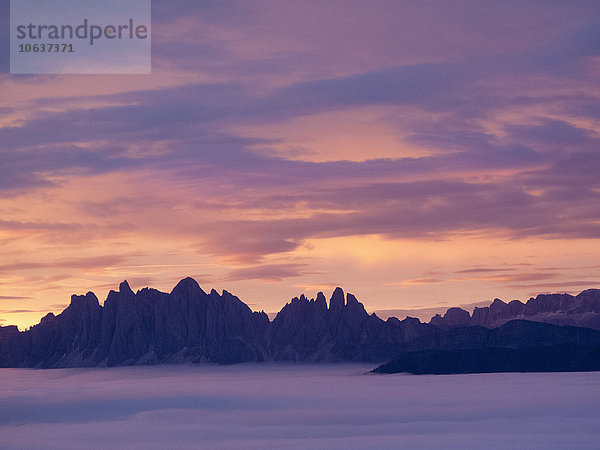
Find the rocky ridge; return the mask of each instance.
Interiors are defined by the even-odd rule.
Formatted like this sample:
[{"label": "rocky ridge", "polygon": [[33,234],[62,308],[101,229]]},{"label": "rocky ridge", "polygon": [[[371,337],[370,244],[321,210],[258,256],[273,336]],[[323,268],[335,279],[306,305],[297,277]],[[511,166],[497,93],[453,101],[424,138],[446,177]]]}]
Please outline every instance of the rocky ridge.
[{"label": "rocky ridge", "polygon": [[[180,281],[169,294],[147,288],[134,293],[126,281],[120,284],[118,291],[111,291],[102,306],[93,293],[72,296],[70,305],[59,315],[48,314],[38,324],[23,332],[14,327],[0,327],[0,367],[91,367],[192,362],[230,363],[268,361],[294,361],[327,362],[356,361],[384,362],[408,352],[451,351],[493,348],[521,349],[543,346],[574,345],[595,347],[600,344],[600,332],[588,328],[559,326],[543,322],[547,317],[562,324],[577,321],[594,324],[589,319],[600,310],[600,290],[587,290],[575,297],[564,294],[538,296],[526,303],[494,301],[489,307],[476,309],[472,315],[459,308],[452,308],[442,317],[437,315],[428,325],[414,318],[382,320],[374,314],[369,314],[355,296],[336,287],[328,303],[322,292],[313,299],[302,296],[294,298],[270,321],[264,312],[254,312],[238,298],[227,291],[205,293],[193,279],[187,278]],[[535,320],[512,320],[516,317]]]},{"label": "rocky ridge", "polygon": [[271,323],[264,312],[254,312],[239,299],[226,291],[220,294],[213,290],[206,294],[192,278],[185,278],[169,294],[147,288],[134,293],[125,280],[116,291],[111,291],[102,307],[94,293],[72,296],[70,305],[59,315],[49,313],[38,324],[21,333],[14,327],[0,327],[0,367],[82,367],[193,362],[235,363],[253,361],[382,361],[392,356],[400,345],[415,337],[429,333],[432,327],[413,319],[383,321],[374,314],[370,315],[352,294],[345,295],[340,287],[334,291],[328,306],[323,294],[319,293],[316,299],[295,298],[283,308]]},{"label": "rocky ridge", "polygon": [[434,316],[429,323],[437,327],[447,328],[459,326],[481,326],[489,328],[494,328],[516,319],[548,323],[557,325],[583,327],[600,330],[600,289],[589,289],[583,291],[576,296],[565,294],[542,294],[530,299],[525,303],[515,299],[507,303],[497,298],[487,307],[476,307],[471,314],[467,311],[458,307],[449,308],[443,316],[439,315]]}]

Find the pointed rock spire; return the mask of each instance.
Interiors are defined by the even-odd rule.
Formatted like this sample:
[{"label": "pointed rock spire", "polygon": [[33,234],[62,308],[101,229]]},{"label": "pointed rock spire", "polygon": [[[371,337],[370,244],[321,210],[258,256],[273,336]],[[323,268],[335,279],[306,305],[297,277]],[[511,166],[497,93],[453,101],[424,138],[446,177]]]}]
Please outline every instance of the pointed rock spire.
[{"label": "pointed rock spire", "polygon": [[119,292],[122,293],[132,293],[133,295],[133,292],[128,283],[127,280],[125,280],[119,284]]},{"label": "pointed rock spire", "polygon": [[346,296],[346,305],[349,306],[354,306],[359,304],[358,300],[356,298],[353,294],[348,293]]},{"label": "pointed rock spire", "polygon": [[92,305],[95,306],[99,306],[99,301],[97,297],[93,292],[89,291],[86,295],[85,297],[87,303]]},{"label": "pointed rock spire", "polygon": [[329,306],[330,311],[334,312],[335,311],[340,311],[344,308],[345,302],[344,293],[342,289],[343,288],[337,287],[334,291],[330,300],[330,308]]},{"label": "pointed rock spire", "polygon": [[327,309],[327,304],[326,299],[323,293],[322,292],[318,292],[315,302],[316,308],[320,311],[326,311]]}]

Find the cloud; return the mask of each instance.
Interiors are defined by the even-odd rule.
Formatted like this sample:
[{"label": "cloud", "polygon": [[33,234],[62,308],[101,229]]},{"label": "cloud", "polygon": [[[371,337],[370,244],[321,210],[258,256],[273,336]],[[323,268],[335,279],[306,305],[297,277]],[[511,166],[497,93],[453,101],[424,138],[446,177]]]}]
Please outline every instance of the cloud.
[{"label": "cloud", "polygon": [[517,270],[513,267],[507,268],[500,268],[480,267],[476,267],[474,268],[464,269],[457,271],[453,272],[459,274],[467,273],[465,274],[474,273],[478,273],[497,272],[512,271]]},{"label": "cloud", "polygon": [[50,223],[28,222],[14,221],[0,220],[0,228],[6,230],[49,230],[72,231],[76,229],[80,228],[80,225],[75,223]]},{"label": "cloud", "polygon": [[402,286],[407,285],[419,285],[423,284],[442,283],[448,280],[446,280],[430,278],[417,278],[413,279],[408,279],[398,283],[387,283],[390,285],[398,285]]},{"label": "cloud", "polygon": [[379,376],[365,374],[372,365],[298,366],[269,364],[260,366],[248,364],[224,367],[196,366],[32,371],[7,369],[2,371],[2,391],[0,405],[0,431],[3,435],[3,445],[10,447],[47,447],[76,448],[85,445],[106,448],[118,446],[132,447],[289,448],[380,448],[397,447],[399,440],[407,447],[476,447],[492,441],[503,447],[517,446],[550,448],[568,445],[592,448],[598,439],[597,424],[599,417],[596,406],[600,390],[589,388],[597,381],[587,373],[551,374],[489,374],[434,376]]},{"label": "cloud", "polygon": [[[600,286],[600,282],[595,278],[591,277],[587,280],[573,281],[551,282],[537,283],[517,284],[509,285],[508,287],[521,290],[528,289],[548,290],[549,289],[565,289],[569,287],[578,287],[579,290],[569,292],[577,294],[578,293],[585,289],[593,288],[596,286]],[[537,295],[540,291],[530,294],[533,295]],[[528,281],[526,280],[514,280],[517,281]]]},{"label": "cloud", "polygon": [[515,273],[507,274],[485,275],[457,278],[452,281],[481,280],[495,282],[506,282],[529,281],[534,281],[557,278],[560,274],[546,271],[541,272]]},{"label": "cloud", "polygon": [[455,91],[457,87],[471,82],[474,78],[474,74],[456,70],[455,66],[444,64],[420,64],[395,67],[380,71],[363,73],[334,79],[313,81],[297,84],[276,90],[266,101],[266,105],[280,105],[278,109],[302,114],[314,111],[317,104],[321,108],[337,108],[360,105],[387,104],[419,104],[425,107],[448,107],[447,95]]},{"label": "cloud", "polygon": [[[302,199],[315,208],[329,208],[332,212],[316,212],[308,218],[265,219],[257,221],[231,220],[201,226],[207,238],[204,249],[216,254],[257,255],[287,252],[296,248],[306,239],[313,238],[378,234],[392,238],[418,238],[441,239],[446,235],[467,230],[485,232],[509,238],[540,237],[584,238],[596,235],[598,211],[584,200],[565,198],[544,201],[511,183],[433,183],[367,184],[361,187],[314,189],[314,194],[304,190]],[[272,199],[274,204],[292,205],[297,201],[293,192],[290,197],[279,195],[256,198],[254,206],[267,206]],[[561,211],[561,221],[556,220],[557,210]]]},{"label": "cloud", "polygon": [[105,255],[80,258],[67,258],[50,262],[40,262],[32,261],[16,263],[0,264],[0,273],[5,274],[20,271],[54,268],[85,269],[95,269],[118,265],[125,261],[129,257],[125,255]]},{"label": "cloud", "polygon": [[230,272],[224,279],[228,281],[250,280],[257,279],[270,282],[275,282],[280,281],[286,278],[302,276],[305,272],[306,264],[300,264],[295,263],[291,264],[262,265],[244,268],[236,269]]},{"label": "cloud", "polygon": [[518,125],[512,125],[507,128],[511,135],[519,139],[523,139],[541,143],[561,146],[568,145],[580,145],[588,143],[597,143],[597,139],[595,139],[593,133],[583,128],[576,127],[564,121],[555,119],[553,120],[545,120],[542,124],[530,126]]},{"label": "cloud", "polygon": [[335,290],[335,288],[339,286],[338,284],[334,283],[316,283],[312,284],[296,284],[293,286],[301,288],[305,290],[316,291],[331,291]]}]

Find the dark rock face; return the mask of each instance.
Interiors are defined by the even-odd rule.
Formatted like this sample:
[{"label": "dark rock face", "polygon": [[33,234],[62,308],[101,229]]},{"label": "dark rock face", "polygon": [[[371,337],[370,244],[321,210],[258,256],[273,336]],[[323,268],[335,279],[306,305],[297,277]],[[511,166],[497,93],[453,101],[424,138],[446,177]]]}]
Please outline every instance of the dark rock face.
[{"label": "dark rock face", "polygon": [[207,295],[192,278],[185,278],[169,294],[146,288],[134,294],[126,282],[121,283],[119,290],[110,292],[102,307],[93,293],[72,297],[70,306],[58,316],[49,313],[38,325],[20,334],[15,326],[0,328],[0,367],[62,367],[109,366],[209,361],[220,363],[273,360],[280,361],[382,361],[393,357],[404,342],[433,332],[433,328],[414,319],[381,321],[375,314],[369,315],[359,301],[351,294],[345,295],[340,287],[335,290],[328,305],[323,293],[319,293],[316,299],[295,298],[282,309],[271,324],[265,313],[253,312],[236,297],[226,291],[220,295],[214,290]]},{"label": "dark rock face", "polygon": [[169,294],[146,288],[134,294],[126,282],[122,282],[118,292],[110,291],[103,308],[92,293],[82,296],[73,296],[69,307],[59,315],[48,314],[39,324],[24,332],[1,332],[0,337],[0,367],[57,367],[110,366],[140,364],[154,364],[164,362],[207,361],[230,363],[245,361],[259,361],[264,359],[264,335],[269,322],[266,314],[253,312],[236,297],[225,291],[220,296],[216,291],[206,294],[192,278],[182,280]]},{"label": "dark rock face", "polygon": [[373,361],[382,360],[393,356],[398,346],[414,336],[426,334],[431,327],[409,318],[402,322],[392,318],[385,322],[373,314],[369,315],[362,304],[350,293],[345,297],[341,288],[337,288],[331,296],[329,309],[322,293],[318,294],[316,299],[309,300],[303,295],[299,298],[295,298],[280,311],[270,326],[267,334],[269,354],[269,359],[276,360],[321,362],[326,361]]},{"label": "dark rock face", "polygon": [[18,327],[13,325],[14,326],[0,326],[0,343],[3,338],[7,338],[15,334],[19,333]]},{"label": "dark rock face", "polygon": [[518,319],[549,323],[559,325],[567,325],[591,328],[600,330],[600,289],[588,289],[575,296],[567,294],[544,294],[528,300],[525,304],[517,300],[506,303],[496,298],[490,306],[480,308],[476,307],[471,315],[466,311],[460,308],[450,308],[444,316],[437,315],[431,319],[430,324],[440,327],[468,326],[477,325],[492,328],[497,327],[511,320]]},{"label": "dark rock face", "polygon": [[[92,292],[82,296],[72,296],[70,305],[60,315],[49,314],[29,330],[20,333],[16,327],[0,327],[0,367],[77,367],[196,362],[234,363],[252,361],[309,361],[316,362],[361,361],[383,362],[406,352],[469,350],[491,348],[507,348],[516,349],[563,344],[600,347],[600,331],[519,320],[505,322],[513,316],[538,318],[542,315],[589,316],[600,311],[600,291],[588,290],[575,297],[566,295],[538,296],[525,304],[515,301],[508,304],[496,299],[489,307],[476,309],[472,316],[461,308],[450,308],[443,317],[437,315],[429,325],[413,318],[380,320],[375,314],[369,315],[361,303],[351,294],[345,295],[341,288],[336,288],[328,304],[322,292],[310,300],[303,295],[286,304],[271,323],[265,313],[252,312],[248,306],[227,291],[205,293],[193,279],[185,278],[169,294],[147,288],[134,293],[126,282],[121,283],[119,290],[109,292],[103,307]],[[499,321],[506,324],[490,330],[490,325]]]},{"label": "dark rock face", "polygon": [[402,347],[402,352],[410,351],[437,350],[450,350],[484,348],[523,348],[539,346],[550,346],[562,343],[570,343],[591,346],[600,345],[600,331],[581,327],[562,326],[523,320],[513,320],[497,328],[492,329],[479,326],[456,327],[447,329],[441,328],[435,328],[427,339],[417,338],[405,343]]},{"label": "dark rock face", "polygon": [[473,326],[436,329],[434,335],[427,339],[415,339],[405,344],[391,361],[376,368],[373,372],[380,373],[446,374],[503,372],[543,372],[600,370],[600,331],[586,328],[564,326],[521,320],[513,320],[497,328],[491,329],[478,326]]}]

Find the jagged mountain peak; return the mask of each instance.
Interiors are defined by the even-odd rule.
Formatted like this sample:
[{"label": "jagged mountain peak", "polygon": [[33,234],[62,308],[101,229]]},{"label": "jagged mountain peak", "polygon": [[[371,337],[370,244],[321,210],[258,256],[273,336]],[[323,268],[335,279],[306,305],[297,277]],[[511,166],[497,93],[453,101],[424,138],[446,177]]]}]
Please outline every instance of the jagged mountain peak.
[{"label": "jagged mountain peak", "polygon": [[119,293],[125,293],[130,294],[128,293],[134,294],[127,280],[125,280],[121,282],[119,286]]},{"label": "jagged mountain peak", "polygon": [[[593,318],[600,319],[600,290],[588,290],[575,297],[565,294],[541,295],[525,303],[494,301],[490,306],[475,309],[472,316],[462,308],[452,308],[426,325],[414,318],[381,320],[374,314],[369,315],[362,304],[354,295],[337,288],[333,291],[328,308],[325,295],[320,291],[314,300],[302,295],[295,297],[282,308],[272,323],[264,313],[255,313],[237,297],[225,290],[220,296],[214,288],[207,296],[193,278],[184,278],[168,294],[147,287],[134,294],[125,280],[117,292],[112,289],[102,307],[93,293],[72,297],[70,306],[57,316],[51,313],[44,317],[39,324],[23,332],[0,326],[0,367],[75,367],[210,361],[225,363],[248,361],[380,361],[396,355],[399,349],[416,340],[422,344],[441,342],[455,343],[463,339],[481,339],[486,328],[474,327],[465,335],[460,325],[495,328],[513,319],[527,319],[524,323],[505,327],[500,334],[514,340],[526,338],[531,331],[539,334],[535,325],[528,325],[528,320],[555,323],[566,320],[585,320],[588,327],[594,328]],[[559,337],[571,331],[545,327]],[[557,323],[561,325],[575,325],[571,323]]]},{"label": "jagged mountain peak", "polygon": [[174,295],[185,295],[192,296],[197,294],[201,294],[205,295],[205,293],[196,281],[196,280],[191,277],[186,277],[178,282],[176,286],[172,289],[171,294]]},{"label": "jagged mountain peak", "polygon": [[49,321],[51,321],[57,317],[52,312],[48,312],[44,317],[42,317],[39,324],[33,326],[39,326],[39,325]]},{"label": "jagged mountain peak", "polygon": [[353,294],[349,293],[346,296],[346,306],[355,306],[359,305],[359,301],[357,299]]},{"label": "jagged mountain peak", "polygon": [[95,294],[90,291],[84,295],[80,295],[72,294],[71,299],[70,306],[86,305],[91,306],[99,306],[99,301]]},{"label": "jagged mountain peak", "polygon": [[472,315],[460,308],[449,308],[444,316],[438,315],[432,317],[430,324],[440,327],[445,327],[478,325],[486,327],[496,327],[514,319],[523,319],[531,321],[545,322],[558,325],[569,325],[600,329],[600,289],[588,289],[575,296],[568,294],[542,294],[531,298],[525,303],[518,300],[513,300],[507,303],[497,298],[488,306],[474,308]]},{"label": "jagged mountain peak", "polygon": [[319,309],[323,308],[332,312],[337,312],[355,308],[364,310],[364,306],[353,294],[349,293],[345,294],[342,288],[338,287],[333,291],[329,304],[329,308],[327,308],[327,302],[325,296],[322,291],[317,293],[316,299],[308,299],[303,292],[299,297],[293,297],[287,305],[297,305],[310,304],[318,306]]},{"label": "jagged mountain peak", "polygon": [[337,311],[342,309],[345,305],[345,297],[343,289],[340,287],[336,287],[330,299],[329,309],[332,311]]}]

